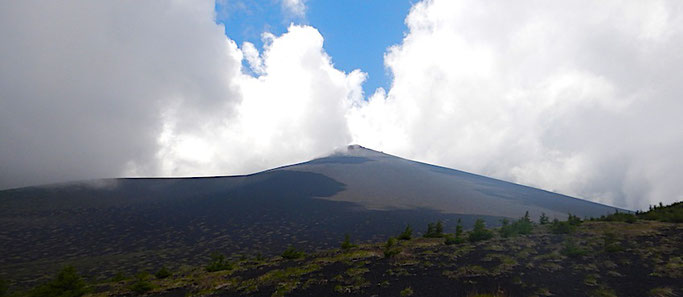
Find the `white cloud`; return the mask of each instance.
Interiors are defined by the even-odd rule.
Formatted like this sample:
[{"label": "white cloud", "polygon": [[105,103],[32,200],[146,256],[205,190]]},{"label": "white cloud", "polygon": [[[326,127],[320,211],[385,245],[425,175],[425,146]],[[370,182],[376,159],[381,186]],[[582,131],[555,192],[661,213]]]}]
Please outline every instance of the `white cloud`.
[{"label": "white cloud", "polygon": [[669,202],[683,199],[683,193],[676,180],[683,175],[683,133],[680,128],[680,115],[683,110],[683,87],[673,81],[683,76],[683,57],[679,52],[683,46],[682,7],[675,1],[632,2],[628,1],[504,2],[435,0],[416,3],[405,21],[410,30],[401,44],[390,48],[384,60],[395,77],[391,90],[385,95],[379,93],[349,115],[354,141],[409,157],[626,207],[644,207],[659,200]]},{"label": "white cloud", "polygon": [[[683,8],[674,1],[628,1],[506,2],[431,0],[416,3],[405,21],[409,30],[402,43],[389,48],[384,61],[395,77],[390,90],[379,89],[364,101],[361,87],[366,75],[358,70],[348,73],[335,69],[323,48],[323,36],[310,26],[292,26],[280,37],[265,32],[266,45],[262,52],[248,42],[238,47],[214,21],[214,2],[106,2],[76,1],[54,4],[27,0],[0,3],[0,33],[3,37],[0,61],[0,188],[76,179],[130,175],[207,175],[247,173],[308,159],[352,142],[395,154],[626,207],[646,207],[650,202],[683,200],[679,182],[683,172],[683,135],[680,128],[683,67]],[[282,1],[282,5],[295,15],[305,16],[304,1]]]},{"label": "white cloud", "polygon": [[166,129],[161,140],[162,149],[159,156],[166,175],[195,175],[199,172],[205,174],[248,173],[297,161],[301,161],[330,152],[333,148],[347,145],[351,140],[345,116],[351,105],[362,100],[361,84],[366,75],[358,71],[346,74],[334,68],[322,48],[323,38],[315,28],[304,26],[290,26],[288,32],[279,37],[271,36],[262,56],[250,45],[242,46],[253,68],[257,65],[261,75],[257,77],[242,75],[235,80],[243,97],[234,117],[225,117],[223,121],[203,126],[200,130],[188,130],[174,123],[181,111],[176,110],[166,123]]},{"label": "white cloud", "polygon": [[304,17],[306,12],[306,8],[305,1],[307,0],[281,0],[283,8],[294,17]]}]

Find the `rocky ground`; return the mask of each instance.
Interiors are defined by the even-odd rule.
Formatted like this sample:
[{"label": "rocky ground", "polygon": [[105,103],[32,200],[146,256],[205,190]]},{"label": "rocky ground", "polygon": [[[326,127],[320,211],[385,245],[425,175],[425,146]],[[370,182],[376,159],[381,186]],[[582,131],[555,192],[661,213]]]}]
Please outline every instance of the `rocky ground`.
[{"label": "rocky ground", "polygon": [[90,286],[90,296],[383,296],[683,296],[683,224],[639,220],[635,223],[617,222],[584,222],[569,234],[554,234],[547,225],[536,225],[531,234],[504,238],[498,235],[488,240],[446,245],[444,238],[417,238],[397,242],[398,254],[388,258],[384,256],[384,242],[373,244],[363,244],[345,251],[337,249],[313,253],[297,259],[269,258],[235,256],[227,270],[207,272],[205,267],[182,267],[171,270],[171,276],[161,279],[150,275],[100,282]]}]

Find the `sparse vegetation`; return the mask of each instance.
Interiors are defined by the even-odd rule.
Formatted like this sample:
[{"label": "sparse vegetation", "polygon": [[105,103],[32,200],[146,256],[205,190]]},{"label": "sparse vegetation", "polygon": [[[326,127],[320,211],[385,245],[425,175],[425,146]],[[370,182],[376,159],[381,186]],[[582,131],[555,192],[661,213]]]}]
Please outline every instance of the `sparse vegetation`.
[{"label": "sparse vegetation", "polygon": [[657,287],[659,288],[654,288],[648,291],[648,296],[651,297],[673,297],[677,296],[674,292],[674,290],[670,287]]},{"label": "sparse vegetation", "polygon": [[647,212],[636,212],[637,217],[642,219],[649,220],[654,220],[664,222],[683,223],[683,201],[679,201],[666,206],[665,206],[660,202],[659,206],[651,206]]},{"label": "sparse vegetation", "polygon": [[344,240],[341,244],[341,248],[343,251],[347,251],[353,248],[358,246],[354,244],[351,242],[350,235],[345,233]]},{"label": "sparse vegetation", "polygon": [[141,272],[136,274],[133,283],[129,286],[130,290],[138,294],[142,294],[150,291],[153,289],[153,285],[150,281],[150,277],[149,273],[145,272]]},{"label": "sparse vegetation", "polygon": [[544,225],[548,224],[549,222],[549,217],[544,213],[542,213],[539,219],[539,224]]},{"label": "sparse vegetation", "polygon": [[297,259],[302,258],[306,256],[305,252],[297,250],[292,246],[290,246],[280,255],[285,259]]},{"label": "sparse vegetation", "polygon": [[579,247],[572,238],[569,238],[565,241],[563,249],[561,251],[562,254],[569,257],[574,258],[586,255],[588,251]]},{"label": "sparse vegetation", "polygon": [[396,255],[400,253],[401,249],[396,246],[397,242],[395,238],[391,237],[387,240],[387,241],[384,246],[383,253],[385,258],[391,258]]},{"label": "sparse vegetation", "polygon": [[594,220],[600,221],[615,222],[621,222],[634,223],[638,220],[636,215],[631,213],[619,212],[619,211],[615,209],[615,213],[607,215],[603,215],[600,217],[596,219],[591,219]]},{"label": "sparse vegetation", "polygon": [[413,289],[411,287],[407,287],[400,292],[400,296],[404,297],[408,296],[412,296],[414,293]]},{"label": "sparse vegetation", "polygon": [[28,294],[33,297],[77,297],[82,296],[88,292],[85,281],[81,277],[73,266],[66,266],[60,271],[54,279],[44,284],[37,287]]},{"label": "sparse vegetation", "polygon": [[206,271],[210,272],[214,272],[219,271],[228,270],[232,269],[232,264],[227,260],[225,256],[219,253],[213,253],[211,256],[211,260],[207,266],[205,267]]},{"label": "sparse vegetation", "polygon": [[168,277],[171,276],[171,272],[164,266],[163,266],[155,273],[155,277],[158,279],[163,279]]},{"label": "sparse vegetation", "polygon": [[[151,296],[166,294],[184,296],[256,296],[325,295],[322,288],[342,294],[359,295],[371,295],[431,296],[436,288],[424,285],[424,277],[462,289],[454,296],[509,296],[511,288],[522,296],[574,296],[578,287],[586,290],[579,295],[594,296],[680,296],[680,283],[683,279],[683,261],[679,255],[681,251],[682,227],[674,224],[640,220],[630,224],[619,221],[594,221],[583,223],[574,216],[561,224],[571,229],[571,235],[555,234],[552,223],[542,227],[534,227],[527,215],[498,229],[488,229],[483,220],[477,220],[472,231],[465,233],[459,221],[454,234],[443,234],[443,240],[424,238],[400,241],[395,236],[382,243],[353,244],[348,234],[338,249],[313,252],[307,256],[290,246],[281,257],[266,258],[232,255],[231,259],[242,259],[232,264],[224,256],[216,254],[207,267],[184,270],[181,266],[175,274],[163,267],[152,276],[148,273],[141,273],[127,280],[122,277],[116,282],[90,284],[97,296],[128,296],[137,294]],[[561,276],[562,282],[549,281],[538,277],[539,273]],[[635,281],[641,281],[638,287],[625,289],[619,284]],[[224,273],[210,273],[209,266],[223,267]],[[432,223],[432,230],[436,233],[438,223]],[[33,294],[28,296],[63,296],[55,295]],[[494,238],[494,230],[502,236]],[[512,231],[506,236],[505,227]],[[645,279],[641,277],[642,272],[649,276]],[[281,258],[299,260],[287,261]]]},{"label": "sparse vegetation", "polygon": [[609,232],[604,234],[603,241],[603,248],[605,252],[612,253],[617,252],[622,250],[620,243],[617,239],[616,234]]},{"label": "sparse vegetation", "polygon": [[568,221],[559,221],[559,220],[555,218],[550,225],[550,229],[552,233],[557,234],[568,234],[572,233],[575,229],[577,225],[573,225]]}]

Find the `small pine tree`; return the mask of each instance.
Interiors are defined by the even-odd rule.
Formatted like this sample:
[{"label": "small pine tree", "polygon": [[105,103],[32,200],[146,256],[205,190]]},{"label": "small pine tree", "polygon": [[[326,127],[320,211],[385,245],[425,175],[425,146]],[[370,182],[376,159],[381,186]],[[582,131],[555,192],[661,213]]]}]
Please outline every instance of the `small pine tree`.
[{"label": "small pine tree", "polygon": [[385,259],[386,258],[390,258],[400,253],[400,249],[396,246],[396,239],[392,237],[390,237],[385,244],[383,250]]},{"label": "small pine tree", "polygon": [[410,225],[407,225],[403,232],[398,236],[398,239],[401,240],[411,240],[412,238],[412,229]]},{"label": "small pine tree", "polygon": [[443,224],[441,220],[437,221],[435,228],[434,237],[443,237]]},{"label": "small pine tree", "polygon": [[486,229],[485,223],[483,219],[477,219],[475,222],[473,230],[470,232],[469,236],[469,240],[473,242],[482,240],[486,240],[492,238],[493,234],[490,230]]},{"label": "small pine tree", "polygon": [[455,238],[462,238],[463,232],[463,228],[462,224],[461,219],[458,219],[457,222],[456,229]]},{"label": "small pine tree", "polygon": [[512,237],[513,235],[513,231],[514,231],[512,227],[509,223],[509,219],[505,218],[501,221],[501,227],[499,231],[501,237],[505,238]]},{"label": "small pine tree", "polygon": [[428,238],[433,236],[435,232],[435,227],[434,223],[428,223],[427,230],[425,234],[422,236]]},{"label": "small pine tree", "polygon": [[575,226],[577,226],[581,224],[582,222],[581,218],[580,218],[577,216],[573,215],[570,213],[569,212],[567,221],[570,225]]},{"label": "small pine tree", "polygon": [[546,213],[542,213],[540,217],[539,222],[542,225],[544,225],[549,223],[549,218],[544,214]]},{"label": "small pine tree", "polygon": [[343,251],[347,251],[357,246],[358,245],[353,244],[350,239],[350,235],[349,234],[345,234],[344,240],[341,244],[341,248]]}]

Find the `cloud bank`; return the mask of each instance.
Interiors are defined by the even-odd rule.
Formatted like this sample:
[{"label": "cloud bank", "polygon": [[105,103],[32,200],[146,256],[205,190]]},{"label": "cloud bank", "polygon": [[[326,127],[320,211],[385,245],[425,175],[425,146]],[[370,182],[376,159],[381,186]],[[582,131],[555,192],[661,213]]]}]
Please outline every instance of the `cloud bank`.
[{"label": "cloud bank", "polygon": [[[676,1],[573,1],[546,3],[527,1],[511,3],[433,0],[415,3],[406,19],[407,31],[403,42],[388,48],[384,62],[394,78],[390,89],[364,95],[361,87],[366,75],[359,70],[348,73],[336,69],[323,47],[323,37],[314,27],[293,25],[281,37],[264,33],[265,47],[261,52],[251,43],[235,44],[215,22],[214,1],[89,2],[75,0],[57,5],[36,1],[14,1],[0,4],[0,32],[4,37],[0,60],[0,188],[79,179],[118,176],[181,176],[237,174],[252,172],[320,156],[352,142],[398,155],[629,208],[640,208],[659,201],[669,202],[683,199],[683,191],[678,184],[683,174],[683,134],[679,118],[683,110],[683,88],[678,81],[683,74],[683,6]],[[282,5],[294,12],[306,13],[303,1],[282,1]]]}]

